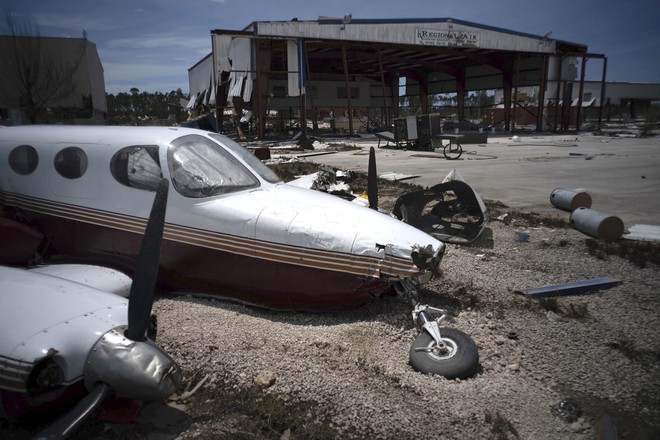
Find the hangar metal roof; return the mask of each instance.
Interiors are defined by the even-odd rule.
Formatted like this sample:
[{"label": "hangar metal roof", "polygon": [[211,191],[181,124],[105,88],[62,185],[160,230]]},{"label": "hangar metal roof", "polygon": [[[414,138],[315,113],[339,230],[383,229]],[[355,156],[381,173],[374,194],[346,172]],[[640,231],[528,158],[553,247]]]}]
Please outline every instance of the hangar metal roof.
[{"label": "hangar metal roof", "polygon": [[341,18],[321,17],[317,20],[265,21],[253,22],[242,31],[214,30],[212,34],[237,35],[271,39],[272,48],[272,66],[286,67],[286,47],[284,39],[304,39],[309,72],[313,75],[344,75],[344,66],[336,61],[342,59],[342,50],[345,50],[351,74],[368,77],[380,77],[381,69],[387,77],[400,74],[442,72],[455,77],[457,71],[485,65],[499,70],[508,62],[510,67],[516,57],[538,58],[543,55],[570,54],[577,55],[587,53],[587,46],[549,38],[550,33],[540,36],[449,18],[411,19],[357,19],[348,16]]}]

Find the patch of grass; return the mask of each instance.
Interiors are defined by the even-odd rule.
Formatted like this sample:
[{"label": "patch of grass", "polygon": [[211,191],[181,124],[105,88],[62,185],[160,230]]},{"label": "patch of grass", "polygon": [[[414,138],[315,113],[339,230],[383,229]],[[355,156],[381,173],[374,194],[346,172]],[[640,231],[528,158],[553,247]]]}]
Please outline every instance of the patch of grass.
[{"label": "patch of grass", "polygon": [[544,213],[544,214],[531,211],[526,211],[512,208],[499,201],[485,200],[484,203],[488,211],[490,219],[494,219],[504,214],[508,214],[506,221],[507,224],[513,224],[517,226],[523,226],[534,227],[543,226],[553,228],[566,228],[570,227],[570,223],[563,217],[557,217]]},{"label": "patch of grass", "polygon": [[546,311],[551,311],[555,313],[559,314],[559,307],[557,299],[552,297],[540,297],[538,303],[541,308],[542,309]]},{"label": "patch of grass", "polygon": [[585,319],[589,316],[587,304],[577,304],[572,302],[567,304],[567,307],[563,308],[561,314],[564,316],[575,319]]},{"label": "patch of grass", "polygon": [[256,386],[243,389],[235,389],[226,383],[213,387],[203,388],[190,400],[189,412],[195,421],[203,422],[207,419],[214,419],[214,425],[208,429],[204,426],[196,439],[280,439],[286,432],[290,439],[320,439],[355,438],[360,437],[352,430],[339,432],[331,425],[329,417],[321,411],[315,402],[294,402],[286,401],[276,394],[271,394]]},{"label": "patch of grass", "polygon": [[660,353],[654,351],[639,349],[635,346],[634,342],[621,339],[615,342],[609,342],[605,344],[608,347],[618,351],[624,356],[630,360],[639,362],[650,367],[660,362]]},{"label": "patch of grass", "polygon": [[480,303],[479,299],[477,295],[470,291],[471,284],[468,286],[461,286],[455,291],[454,296],[458,298],[463,308],[468,308],[477,309]]},{"label": "patch of grass", "polygon": [[488,409],[485,413],[485,422],[491,425],[491,432],[494,436],[490,437],[495,440],[505,440],[518,439],[520,438],[519,434],[511,422],[503,415],[498,411],[493,412]]},{"label": "patch of grass", "polygon": [[617,242],[608,242],[591,238],[586,238],[585,243],[589,254],[599,259],[605,260],[610,256],[617,256],[626,259],[638,267],[642,268],[646,267],[649,263],[660,265],[660,243],[628,240],[621,240]]},{"label": "patch of grass", "polygon": [[589,316],[587,304],[574,302],[569,298],[541,297],[538,300],[539,307],[543,310],[550,311],[566,318],[579,319],[585,319]]}]

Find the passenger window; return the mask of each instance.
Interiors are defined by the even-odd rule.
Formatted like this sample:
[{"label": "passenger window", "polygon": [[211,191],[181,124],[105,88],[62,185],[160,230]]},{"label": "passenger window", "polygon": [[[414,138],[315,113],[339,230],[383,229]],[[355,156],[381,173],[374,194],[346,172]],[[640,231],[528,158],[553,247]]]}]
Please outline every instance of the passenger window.
[{"label": "passenger window", "polygon": [[130,146],[122,149],[115,154],[111,160],[110,167],[113,177],[120,183],[126,186],[139,189],[151,191],[156,191],[163,176],[158,155],[159,146]]},{"label": "passenger window", "polygon": [[183,196],[194,198],[209,197],[259,186],[259,181],[234,157],[218,144],[205,137],[194,135],[187,135],[172,141],[172,147],[168,153],[168,162],[174,188]]},{"label": "passenger window", "polygon": [[54,166],[57,172],[63,177],[70,179],[76,179],[82,176],[87,171],[88,161],[86,153],[80,148],[76,147],[67,147],[56,154],[54,161]]},{"label": "passenger window", "polygon": [[12,150],[9,155],[9,163],[12,170],[16,173],[22,175],[29,175],[36,170],[38,163],[38,153],[34,147],[27,145],[21,145]]}]

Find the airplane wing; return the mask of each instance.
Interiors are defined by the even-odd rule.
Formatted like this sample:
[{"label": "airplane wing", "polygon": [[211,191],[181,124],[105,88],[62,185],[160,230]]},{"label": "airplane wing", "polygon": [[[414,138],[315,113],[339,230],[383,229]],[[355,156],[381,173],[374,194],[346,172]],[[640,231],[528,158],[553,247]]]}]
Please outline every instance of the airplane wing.
[{"label": "airplane wing", "polygon": [[92,265],[76,264],[58,264],[54,265],[41,266],[30,269],[32,271],[76,282],[91,287],[108,292],[114,293],[125,298],[129,297],[130,290],[132,282],[131,278],[119,271],[106,267]]}]

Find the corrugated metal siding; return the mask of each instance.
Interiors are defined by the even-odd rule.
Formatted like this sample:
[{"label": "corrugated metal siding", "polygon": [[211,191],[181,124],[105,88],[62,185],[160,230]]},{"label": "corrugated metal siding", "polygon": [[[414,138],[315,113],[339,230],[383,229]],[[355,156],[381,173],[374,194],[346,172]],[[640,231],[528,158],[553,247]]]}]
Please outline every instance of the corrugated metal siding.
[{"label": "corrugated metal siding", "polygon": [[437,31],[470,32],[478,34],[479,40],[477,48],[538,53],[554,53],[555,47],[554,41],[535,38],[453,23],[438,23],[434,22],[424,23],[349,24],[320,24],[316,22],[259,22],[257,26],[258,35],[288,38],[315,38],[324,39],[412,45],[423,46],[417,42],[418,30]]},{"label": "corrugated metal siding", "polygon": [[194,66],[190,68],[188,72],[189,80],[189,90],[191,95],[205,90],[210,87],[213,68],[213,59],[211,55],[208,55]]}]

